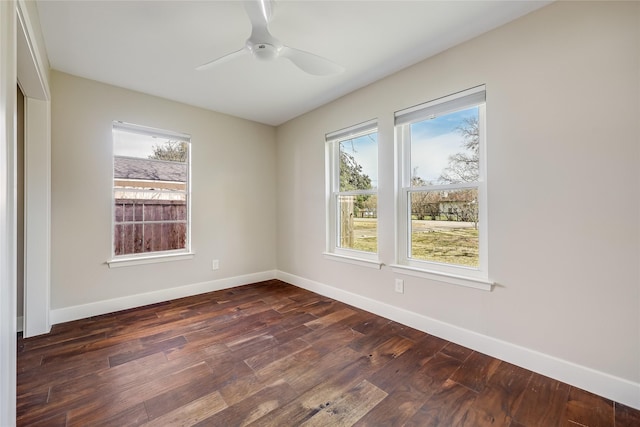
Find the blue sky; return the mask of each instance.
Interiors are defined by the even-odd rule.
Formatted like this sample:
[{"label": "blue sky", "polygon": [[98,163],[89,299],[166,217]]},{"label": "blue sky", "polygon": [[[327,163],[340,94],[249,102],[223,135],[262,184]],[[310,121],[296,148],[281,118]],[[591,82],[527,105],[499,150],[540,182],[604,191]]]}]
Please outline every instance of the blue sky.
[{"label": "blue sky", "polygon": [[[465,118],[477,116],[478,112],[477,107],[459,111],[432,119],[411,124],[412,140],[412,170],[417,166],[417,175],[427,182],[437,183],[440,175],[449,163],[449,156],[464,150],[462,137],[455,128],[461,126]],[[377,135],[373,133],[373,138],[368,135],[343,142],[342,146],[344,151],[352,155],[363,168],[363,172],[371,178],[373,187],[378,188],[378,173],[377,169],[378,159]]]},{"label": "blue sky", "polygon": [[463,124],[464,120],[478,115],[478,107],[459,111],[432,119],[411,124],[412,143],[411,164],[412,171],[417,167],[417,175],[427,182],[436,184],[442,172],[448,165],[450,156],[457,153],[464,151],[462,135],[455,129]]}]

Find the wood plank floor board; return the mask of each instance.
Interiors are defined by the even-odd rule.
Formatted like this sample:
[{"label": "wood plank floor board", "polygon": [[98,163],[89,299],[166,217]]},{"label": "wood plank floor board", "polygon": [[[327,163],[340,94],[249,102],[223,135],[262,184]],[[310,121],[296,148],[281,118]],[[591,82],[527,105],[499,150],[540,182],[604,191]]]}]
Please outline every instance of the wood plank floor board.
[{"label": "wood plank floor board", "polygon": [[249,332],[254,333],[257,331],[267,328],[269,323],[282,318],[283,315],[273,310],[269,310],[251,314],[247,316],[238,316],[230,319],[224,323],[207,326],[195,331],[191,331],[183,336],[190,342],[200,341],[204,344],[210,344],[230,341],[236,339],[240,336]]},{"label": "wood plank floor board", "polygon": [[30,420],[28,426],[31,427],[66,427],[67,423],[66,418],[66,413],[62,412],[43,419],[37,420]]},{"label": "wood plank floor board", "polygon": [[324,427],[329,425],[340,426],[352,426],[379,403],[387,397],[386,393],[364,379],[363,381],[339,396],[334,401],[327,404],[318,412],[300,425],[307,427]]},{"label": "wood plank floor board", "polygon": [[229,406],[222,397],[219,392],[214,392],[193,401],[181,407],[167,413],[144,424],[145,427],[178,427],[194,425],[202,421],[227,408]]},{"label": "wood plank floor board", "polygon": [[469,409],[464,425],[481,427],[486,426],[509,426],[531,376],[531,372],[505,362],[501,362],[495,372],[490,378],[486,387],[481,391],[472,404]]},{"label": "wood plank floor board", "polygon": [[62,352],[57,352],[51,355],[47,355],[43,356],[42,365],[42,371],[51,369],[54,370],[65,370],[69,367],[76,366],[86,360],[96,360],[102,358],[108,359],[109,356],[119,353],[123,353],[131,351],[138,351],[142,349],[142,345],[138,340],[134,340],[115,343],[108,338],[88,343],[80,348],[76,348]]},{"label": "wood plank floor board", "polygon": [[459,360],[463,363],[473,352],[473,350],[467,348],[452,342],[447,342],[444,347],[441,351],[442,353],[451,357]]},{"label": "wood plank floor board", "polygon": [[157,354],[113,368],[100,370],[92,374],[75,378],[59,379],[51,388],[47,404],[28,411],[18,411],[19,414],[24,414],[25,419],[30,421],[24,425],[54,413],[67,412],[75,408],[79,408],[98,400],[108,398],[113,394],[120,393],[130,388],[143,386],[158,378],[165,378],[194,364],[183,361],[176,361],[162,362],[166,360],[162,354]]},{"label": "wood plank floor board", "polygon": [[328,375],[324,373],[324,379],[303,393],[298,393],[295,398],[287,404],[267,414],[262,418],[253,423],[255,426],[266,425],[275,426],[300,425],[328,406],[343,394],[363,381],[372,371],[368,358],[361,356],[338,371],[333,371]]},{"label": "wood plank floor board", "polygon": [[278,381],[278,382],[268,385],[246,399],[239,401],[194,425],[198,426],[245,426],[273,411],[295,398],[296,393],[285,381]]},{"label": "wood plank floor board", "polygon": [[364,313],[364,317],[357,323],[351,326],[352,329],[359,332],[364,335],[375,333],[388,326],[392,322],[385,318],[381,317],[368,313],[368,315]]},{"label": "wood plank floor board", "polygon": [[273,381],[263,380],[255,374],[248,374],[228,383],[219,389],[219,394],[228,406],[233,405],[247,398],[261,390],[269,384],[273,384]]},{"label": "wood plank floor board", "polygon": [[154,378],[141,383],[137,386],[121,390],[113,388],[110,393],[102,394],[91,399],[90,403],[67,411],[67,423],[71,426],[87,426],[115,416],[133,407],[167,391],[178,388],[199,378],[210,376],[212,381],[215,379],[207,363],[202,362],[185,369],[174,373],[165,378]]},{"label": "wood plank floor board", "polygon": [[435,336],[426,334],[422,334],[424,335],[416,341],[416,346],[423,355],[423,357],[430,357],[442,352],[448,345],[449,343],[445,340]]},{"label": "wood plank floor board", "polygon": [[369,353],[379,346],[387,341],[395,337],[404,338],[382,328],[381,333],[377,334],[367,334],[353,341],[348,345],[353,349],[364,354]]},{"label": "wood plank floor board", "polygon": [[286,341],[280,345],[272,346],[267,347],[267,348],[254,350],[252,354],[246,352],[238,356],[243,358],[244,362],[252,369],[256,371],[264,367],[289,355],[295,354],[310,347],[309,343],[299,337],[290,341]]},{"label": "wood plank floor board", "polygon": [[345,346],[347,346],[353,341],[362,337],[362,334],[350,328],[340,324],[336,325],[332,325],[323,329],[316,330],[301,337],[306,341],[313,344],[314,349],[318,351],[321,354],[326,354],[337,350]]},{"label": "wood plank floor board", "polygon": [[615,425],[614,416],[615,418],[615,409],[612,401],[572,386],[569,395],[568,402],[565,407],[564,419],[562,425],[569,426],[582,425],[592,427],[603,427]]},{"label": "wood plank floor board", "polygon": [[230,351],[224,343],[216,342],[210,343],[208,342],[209,338],[192,341],[192,338],[185,336],[187,342],[185,345],[168,349],[163,352],[168,360],[172,360],[183,359],[197,361],[207,357],[229,352]]},{"label": "wood plank floor board", "polygon": [[31,411],[42,407],[47,404],[49,398],[50,392],[50,386],[43,386],[45,387],[34,388],[27,391],[20,392],[22,397],[17,403],[16,406],[17,411],[23,413],[27,413]]},{"label": "wood plank floor board", "polygon": [[306,327],[306,323],[307,323],[313,320],[317,317],[309,313],[281,313],[283,316],[278,324],[284,331],[291,329],[304,326],[310,330],[310,328]]},{"label": "wood plank floor board", "polygon": [[[106,331],[103,327],[100,331],[83,331],[81,334],[74,331],[64,334],[57,335],[55,337],[48,337],[48,334],[43,336],[49,338],[34,339],[34,342],[25,342],[21,349],[28,352],[34,355],[46,353],[47,357],[55,354],[65,352],[75,348],[81,347],[86,343],[94,342],[100,340],[106,336]],[[56,342],[59,337],[60,341]]]},{"label": "wood plank floor board", "polygon": [[430,397],[427,400],[411,419],[409,419],[405,425],[415,427],[458,426],[463,426],[467,417],[468,409],[474,401],[478,393],[451,380],[446,380],[438,390]]},{"label": "wood plank floor board", "polygon": [[365,352],[365,354],[368,353],[372,364],[379,366],[382,366],[391,360],[400,356],[414,346],[414,342],[406,338],[399,336],[392,336],[387,340]]},{"label": "wood plank floor board", "polygon": [[394,321],[390,321],[386,326],[389,331],[395,334],[408,339],[414,342],[424,338],[425,333],[413,328],[399,323]]},{"label": "wood plank floor board", "polygon": [[347,308],[342,309],[331,313],[328,313],[306,323],[304,324],[312,330],[325,328],[333,324],[336,324],[345,319],[356,314],[354,310]]},{"label": "wood plank floor board", "polygon": [[566,384],[541,375],[533,372],[529,383],[524,393],[520,404],[514,415],[515,419],[524,425],[534,425],[554,427],[559,425],[567,403],[570,389],[570,386]]},{"label": "wood plank floor board", "polygon": [[[148,420],[147,412],[144,403],[141,403],[116,414],[114,416],[103,419],[97,420],[90,425],[93,427],[100,427],[123,426],[132,427],[144,425]],[[66,425],[74,425],[68,423]]]},{"label": "wood plank floor board", "polygon": [[90,394],[106,394],[116,383],[119,390],[135,385],[140,379],[140,371],[146,372],[149,376],[162,375],[163,368],[166,373],[174,372],[176,366],[169,366],[166,359],[162,353],[156,353],[119,366],[115,368],[103,368],[87,375],[71,376],[59,379],[52,384],[48,403],[51,404],[61,401],[67,402],[82,398]]},{"label": "wood plank floor board", "polygon": [[353,425],[358,427],[371,426],[402,426],[416,413],[425,402],[428,396],[424,392],[413,387],[411,385],[399,384],[396,388],[377,405],[359,419]]},{"label": "wood plank floor board", "polygon": [[421,391],[425,394],[430,396],[439,390],[444,382],[457,370],[462,363],[458,360],[450,357],[441,353],[437,353],[425,362],[423,366],[416,370],[414,375],[409,378],[409,384],[416,389]]},{"label": "wood plank floor board", "polygon": [[124,352],[115,354],[108,357],[110,367],[114,367],[151,355],[183,346],[187,343],[186,339],[182,336],[171,338],[160,342],[149,344],[141,343],[141,348],[138,350]]},{"label": "wood plank floor board", "polygon": [[187,405],[192,402],[219,391],[227,381],[228,377],[223,375],[212,375],[193,379],[193,380],[179,387],[173,388],[162,393],[145,400],[144,403],[149,420],[152,420]]},{"label": "wood plank floor board", "polygon": [[244,353],[248,354],[252,354],[256,352],[256,349],[261,349],[265,350],[275,346],[278,344],[274,336],[277,332],[282,332],[282,329],[281,330],[277,325],[254,331],[248,331],[236,337],[224,341],[224,345],[236,355],[240,355]]},{"label": "wood plank floor board", "polygon": [[498,426],[523,427],[584,426],[640,427],[640,411],[633,409],[343,303],[275,280],[271,280],[56,325],[48,335],[25,339],[18,335],[17,426],[240,426],[244,425],[284,427],[304,425],[339,426]]},{"label": "wood plank floor board", "polygon": [[640,411],[631,408],[627,406],[617,403],[614,404],[615,419],[615,423],[616,427],[636,427],[640,426]]},{"label": "wood plank floor board", "polygon": [[[317,354],[308,354],[312,351],[299,353],[299,357],[295,357],[295,365],[284,370],[282,376],[294,389],[301,393],[314,387],[327,379],[327,373],[338,372],[346,368],[354,363],[363,360],[361,355],[346,347],[337,350],[323,355]],[[277,370],[271,369],[271,378],[278,378]],[[263,376],[266,370],[264,369],[257,374]],[[272,368],[277,367],[274,363]]]},{"label": "wood plank floor board", "polygon": [[421,367],[427,363],[433,355],[430,349],[426,349],[418,345],[415,345],[404,352],[399,356],[390,360],[379,369],[371,376],[370,381],[383,390],[387,392],[391,392],[397,384],[409,381]]},{"label": "wood plank floor board", "polygon": [[109,368],[108,359],[105,357],[95,359],[89,358],[85,360],[76,360],[75,363],[65,364],[61,366],[52,365],[44,366],[35,366],[31,369],[26,371],[19,371],[17,379],[17,390],[18,394],[27,393],[32,390],[41,387],[50,387],[63,381],[89,375],[102,370]]},{"label": "wood plank floor board", "polygon": [[495,372],[500,364],[500,361],[487,355],[477,352],[473,352],[454,373],[450,379],[473,390],[479,392],[483,390],[491,377]]}]

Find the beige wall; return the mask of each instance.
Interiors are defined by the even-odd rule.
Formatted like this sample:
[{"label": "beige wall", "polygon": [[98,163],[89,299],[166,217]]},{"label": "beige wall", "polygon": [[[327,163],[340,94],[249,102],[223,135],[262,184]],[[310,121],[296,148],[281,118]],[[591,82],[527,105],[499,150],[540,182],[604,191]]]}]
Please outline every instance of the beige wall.
[{"label": "beige wall", "polygon": [[[53,71],[52,78],[52,259],[51,306],[53,310],[152,292],[224,278],[274,270],[276,266],[275,207],[275,130],[271,127]],[[185,133],[192,135],[192,247],[196,254],[195,259],[109,269],[106,263],[110,255],[111,235],[112,148],[111,127],[113,119]],[[220,260],[220,270],[211,271],[212,259]]]},{"label": "beige wall", "polygon": [[[639,107],[640,3],[558,2],[280,126],[277,133],[278,243],[278,270],[409,311],[515,345],[634,382],[640,382],[640,176]],[[492,293],[395,274],[387,266],[376,270],[324,259],[325,237],[324,134],[373,118],[379,118],[379,242],[381,262],[394,263],[393,111],[486,83],[487,105],[490,277],[498,283]],[[394,277],[405,279],[405,294],[394,293]]]}]

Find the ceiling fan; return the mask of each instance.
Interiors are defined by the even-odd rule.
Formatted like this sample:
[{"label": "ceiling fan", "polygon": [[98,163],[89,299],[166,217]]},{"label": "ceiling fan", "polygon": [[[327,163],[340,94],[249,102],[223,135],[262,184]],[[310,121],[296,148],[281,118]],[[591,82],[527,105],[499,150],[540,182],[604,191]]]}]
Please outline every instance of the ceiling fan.
[{"label": "ceiling fan", "polygon": [[269,33],[268,26],[273,14],[275,1],[271,0],[253,0],[244,2],[245,9],[252,25],[252,31],[243,48],[198,66],[196,70],[200,71],[205,70],[247,54],[252,54],[257,60],[270,61],[279,58],[286,58],[303,71],[313,75],[326,75],[335,74],[345,71],[343,67],[327,59],[305,51],[287,46]]}]

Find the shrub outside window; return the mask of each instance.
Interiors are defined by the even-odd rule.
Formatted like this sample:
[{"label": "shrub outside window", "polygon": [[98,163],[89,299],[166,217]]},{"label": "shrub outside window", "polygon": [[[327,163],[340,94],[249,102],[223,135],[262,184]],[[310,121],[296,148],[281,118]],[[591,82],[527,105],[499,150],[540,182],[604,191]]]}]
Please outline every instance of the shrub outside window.
[{"label": "shrub outside window", "polygon": [[397,112],[395,116],[398,166],[398,264],[415,269],[484,280],[488,280],[486,195],[485,124],[485,87],[481,86]]},{"label": "shrub outside window", "polygon": [[190,139],[188,135],[119,122],[114,122],[112,131],[113,139],[113,232],[112,259],[127,258],[172,254],[188,253],[190,249],[189,193],[190,181]]},{"label": "shrub outside window", "polygon": [[328,232],[327,240],[328,252],[359,258],[376,259],[378,250],[377,179],[377,121],[370,121],[343,130],[331,133],[326,136],[327,146],[327,174],[328,200],[327,204]]}]

